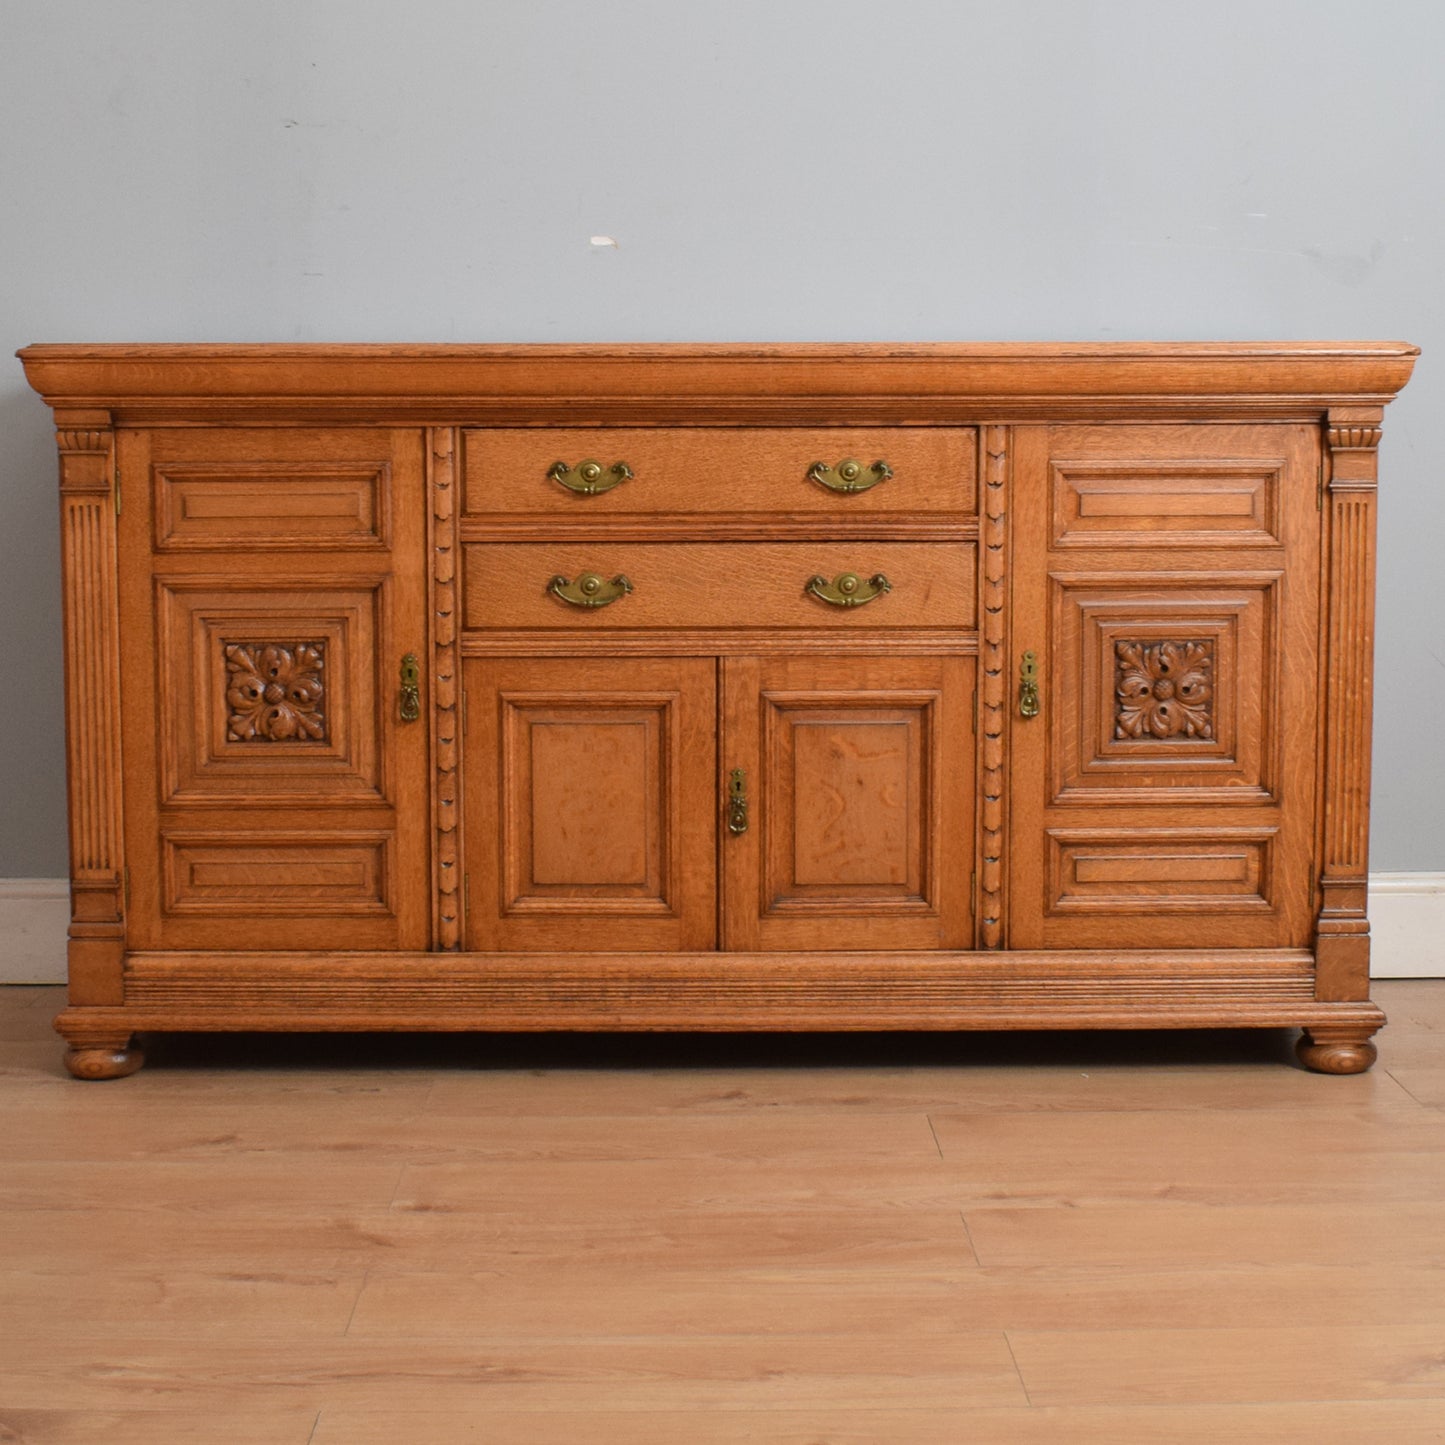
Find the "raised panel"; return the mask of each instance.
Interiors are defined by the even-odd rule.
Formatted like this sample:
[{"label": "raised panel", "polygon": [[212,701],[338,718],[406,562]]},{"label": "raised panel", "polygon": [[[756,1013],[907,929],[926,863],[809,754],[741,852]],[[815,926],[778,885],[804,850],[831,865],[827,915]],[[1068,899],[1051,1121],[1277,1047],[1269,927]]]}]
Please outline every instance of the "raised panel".
[{"label": "raised panel", "polygon": [[1282,742],[1278,730],[1278,573],[1216,575],[1055,573],[1050,576],[1056,640],[1043,680],[1054,702],[1048,712],[1050,797],[1055,804],[1093,806],[1104,802],[1201,801],[1235,804],[1268,802],[1277,798]]},{"label": "raised panel", "polygon": [[381,690],[376,672],[388,581],[384,578],[360,578],[345,589],[295,580],[275,592],[225,586],[211,577],[166,578],[155,583],[160,667],[157,673],[163,801],[176,805],[258,807],[292,804],[330,805],[380,801],[388,796],[385,761],[379,745]]},{"label": "raised panel", "polygon": [[709,659],[564,659],[482,658],[464,663],[468,755],[480,761],[466,773],[469,947],[485,949],[575,948],[580,937],[597,950],[707,948],[715,944],[715,668]]},{"label": "raised panel", "polygon": [[1051,469],[1053,546],[1122,549],[1167,545],[1218,546],[1279,545],[1278,500],[1284,460],[1195,458],[1186,460],[1120,458],[1116,460],[1054,460]]},{"label": "raised panel", "polygon": [[521,698],[503,693],[501,701],[507,793],[503,822],[503,858],[508,876],[503,908],[509,912],[568,899],[591,905],[603,900],[633,899],[644,909],[674,916],[664,853],[671,807],[667,741],[675,697],[638,697],[629,705]]},{"label": "raised panel", "polygon": [[726,696],[722,769],[745,772],[749,802],[749,829],[723,838],[726,944],[733,948],[966,947],[972,932],[968,885],[972,854],[973,723],[969,701],[974,662],[967,657],[900,659],[728,659],[725,666]]},{"label": "raised panel", "polygon": [[231,461],[158,462],[154,466],[156,548],[161,551],[261,548],[268,550],[383,549],[388,545],[390,463],[337,464],[324,461]]},{"label": "raised panel", "polygon": [[1050,829],[1047,834],[1049,891],[1048,911],[1053,914],[1168,914],[1268,910],[1272,906],[1270,878],[1275,829],[1229,830],[1152,829],[1141,827],[1124,830],[1096,829]]},{"label": "raised panel", "polygon": [[937,824],[930,776],[935,765],[938,693],[895,693],[888,697],[800,695],[765,691],[763,697],[768,855],[765,888],[767,913],[777,913],[826,898],[830,911],[883,900],[929,910],[936,906],[932,856]]},{"label": "raised panel", "polygon": [[783,790],[791,799],[793,816],[792,883],[797,890],[906,890],[913,896],[922,897],[922,858],[916,842],[929,834],[927,820],[915,817],[927,796],[926,767],[931,748],[927,733],[928,703],[916,708],[870,711],[859,709],[854,716],[795,717],[783,725],[778,751],[791,754],[791,786]]},{"label": "raised panel", "polygon": [[390,913],[391,884],[387,834],[275,833],[247,840],[224,834],[167,833],[163,839],[163,908],[167,914],[247,917],[262,909],[267,915],[366,915]]}]

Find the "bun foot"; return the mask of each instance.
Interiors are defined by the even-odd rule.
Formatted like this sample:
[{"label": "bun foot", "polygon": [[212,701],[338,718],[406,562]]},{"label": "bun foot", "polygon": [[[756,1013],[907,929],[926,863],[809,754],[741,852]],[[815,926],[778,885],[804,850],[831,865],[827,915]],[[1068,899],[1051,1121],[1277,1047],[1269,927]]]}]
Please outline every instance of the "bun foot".
[{"label": "bun foot", "polygon": [[1356,1030],[1335,1032],[1327,1028],[1316,1028],[1303,1032],[1296,1044],[1296,1053],[1302,1064],[1312,1071],[1339,1075],[1361,1073],[1368,1070],[1377,1059],[1377,1048],[1368,1035]]},{"label": "bun foot", "polygon": [[114,1044],[102,1044],[88,1043],[84,1046],[68,1048],[65,1057],[66,1067],[74,1077],[84,1080],[99,1080],[120,1078],[132,1074],[141,1068],[144,1062],[144,1053],[134,1046],[129,1035],[124,1040]]}]

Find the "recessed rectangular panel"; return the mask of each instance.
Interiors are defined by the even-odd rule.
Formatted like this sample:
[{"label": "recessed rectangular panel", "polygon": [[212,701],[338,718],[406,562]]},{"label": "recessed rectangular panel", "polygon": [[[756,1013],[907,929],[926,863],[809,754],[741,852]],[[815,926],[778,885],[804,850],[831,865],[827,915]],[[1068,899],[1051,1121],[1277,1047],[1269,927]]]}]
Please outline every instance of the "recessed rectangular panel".
[{"label": "recessed rectangular panel", "polygon": [[1277,507],[1283,461],[1214,459],[1164,460],[1120,460],[1103,461],[1057,459],[1052,466],[1053,545],[1057,547],[1136,547],[1278,544]]},{"label": "recessed rectangular panel", "polygon": [[774,781],[788,792],[793,814],[792,881],[795,890],[827,890],[842,895],[864,888],[873,893],[918,892],[922,837],[928,820],[918,816],[926,739],[924,710],[918,707],[889,716],[885,713],[810,717],[805,712],[776,720],[792,732],[779,751],[790,756],[791,777]]},{"label": "recessed rectangular panel", "polygon": [[222,584],[217,578],[160,578],[155,585],[159,658],[160,761],[165,803],[198,807],[220,804],[249,809],[291,804],[336,806],[385,797],[385,766],[378,740],[382,726],[377,650],[388,580],[360,577],[346,589],[294,579],[281,595]]},{"label": "recessed rectangular panel", "polygon": [[660,773],[665,757],[659,741],[667,723],[665,701],[652,708],[529,708],[512,704],[507,720],[515,771],[510,820],[513,827],[525,828],[530,847],[516,857],[523,866],[514,880],[513,904],[531,895],[596,897],[601,889],[641,897],[651,893],[663,907],[667,901],[658,895],[665,830],[656,826],[655,812],[666,801],[668,780]]},{"label": "recessed rectangular panel", "polygon": [[162,864],[165,912],[173,914],[249,915],[306,914],[352,915],[390,912],[388,901],[387,841],[384,835],[362,836],[327,834],[304,838],[293,834],[253,838],[166,834]]},{"label": "recessed rectangular panel", "polygon": [[1049,911],[1099,913],[1187,913],[1268,909],[1273,830],[1153,830],[1141,828],[1127,831],[1096,830],[1049,830]]},{"label": "recessed rectangular panel", "polygon": [[387,463],[337,464],[256,460],[243,462],[158,462],[153,469],[156,492],[156,547],[161,550],[265,548],[269,550],[385,548],[390,467]]},{"label": "recessed rectangular panel", "polygon": [[1219,574],[1076,573],[1055,572],[1049,577],[1056,642],[1043,682],[1050,697],[1045,726],[1049,738],[1050,798],[1054,803],[1091,806],[1104,802],[1210,801],[1236,805],[1271,801],[1278,786],[1280,745],[1276,704],[1282,660],[1277,645],[1279,573]]}]

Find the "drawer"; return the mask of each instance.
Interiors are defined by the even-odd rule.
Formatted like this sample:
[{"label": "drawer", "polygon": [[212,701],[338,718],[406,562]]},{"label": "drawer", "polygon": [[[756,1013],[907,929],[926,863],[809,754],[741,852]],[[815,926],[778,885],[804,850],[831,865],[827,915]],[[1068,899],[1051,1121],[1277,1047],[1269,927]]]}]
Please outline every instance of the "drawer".
[{"label": "drawer", "polygon": [[[973,543],[626,543],[595,541],[533,544],[489,543],[464,548],[464,625],[471,629],[768,628],[974,627],[976,611],[975,588],[976,549]],[[564,578],[573,603],[548,588],[554,578]],[[833,603],[806,590],[816,577]],[[880,572],[888,580],[886,591],[872,582]],[[850,595],[847,573],[857,581]],[[589,575],[598,585],[587,591]]]},{"label": "drawer", "polygon": [[[585,517],[643,513],[775,513],[822,517],[916,513],[972,513],[976,511],[976,431],[965,427],[905,428],[701,428],[471,429],[463,433],[464,507],[469,514],[540,514]],[[560,479],[553,472],[559,462],[568,469]],[[815,465],[822,464],[822,481],[815,478]]]}]

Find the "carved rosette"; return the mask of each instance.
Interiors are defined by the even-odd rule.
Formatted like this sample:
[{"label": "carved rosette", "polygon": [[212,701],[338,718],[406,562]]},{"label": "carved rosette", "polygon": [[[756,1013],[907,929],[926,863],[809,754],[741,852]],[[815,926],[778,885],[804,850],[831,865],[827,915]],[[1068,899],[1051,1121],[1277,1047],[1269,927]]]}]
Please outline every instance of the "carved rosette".
[{"label": "carved rosette", "polygon": [[1007,483],[1007,429],[993,425],[984,430],[984,489],[982,527],[982,623],[980,631],[982,771],[981,838],[978,902],[980,944],[985,948],[999,948],[1003,940],[1003,848],[1005,769],[1004,733],[1008,707],[1005,634]]},{"label": "carved rosette", "polygon": [[269,642],[223,643],[226,670],[227,740],[237,742],[287,742],[324,741],[326,737],[323,678],[325,645],[322,641],[285,643]]},{"label": "carved rosette", "polygon": [[455,431],[439,428],[430,433],[432,596],[433,679],[432,683],[434,782],[434,932],[436,948],[451,951],[461,948],[461,884],[459,821],[458,659],[456,615]]},{"label": "carved rosette", "polygon": [[1119,639],[1115,644],[1115,739],[1212,740],[1214,736],[1213,718],[1214,686],[1214,642],[1209,639],[1149,642]]}]

